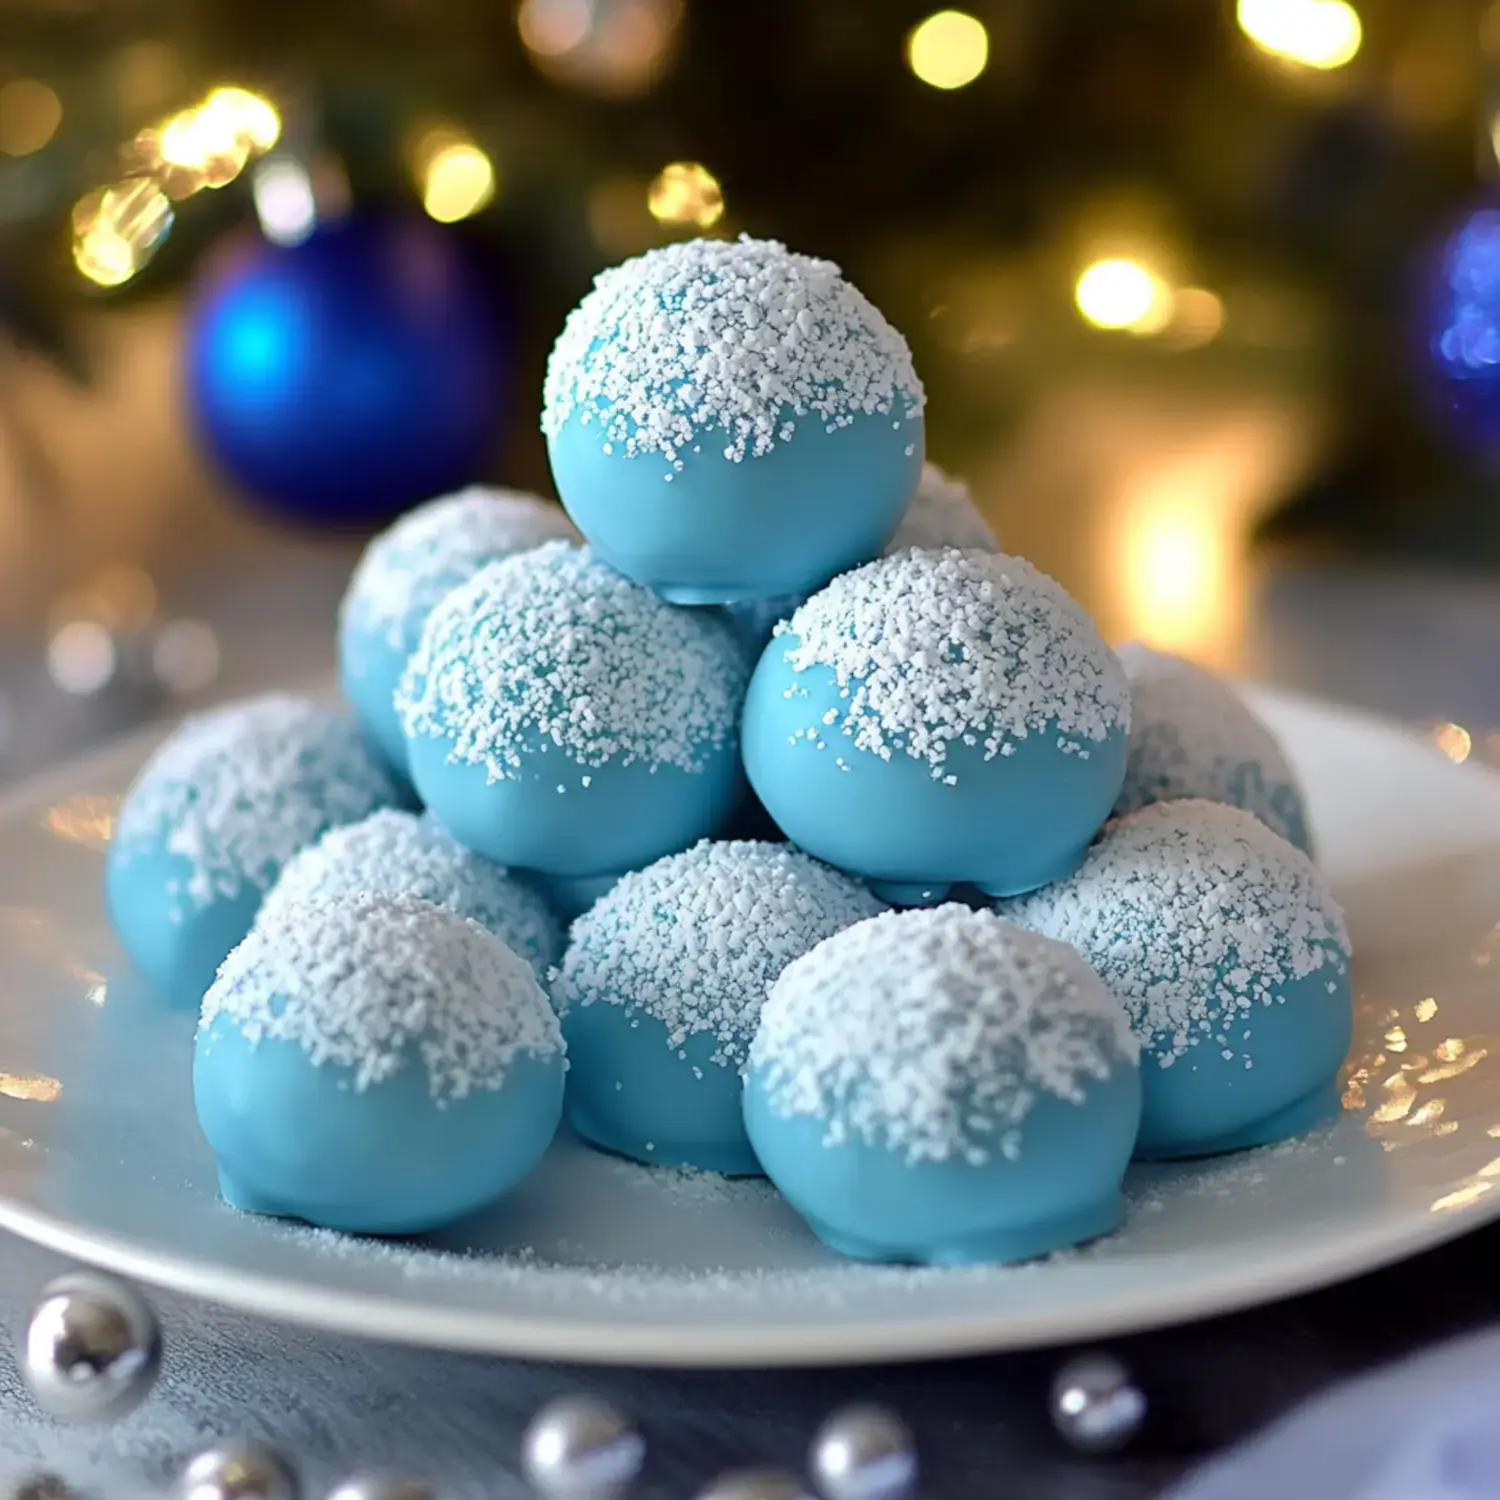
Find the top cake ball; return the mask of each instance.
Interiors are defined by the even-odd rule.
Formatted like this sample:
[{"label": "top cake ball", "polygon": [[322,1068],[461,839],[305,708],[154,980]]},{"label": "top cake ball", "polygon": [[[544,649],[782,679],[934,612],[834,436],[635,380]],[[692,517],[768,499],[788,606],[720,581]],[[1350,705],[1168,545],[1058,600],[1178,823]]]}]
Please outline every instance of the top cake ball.
[{"label": "top cake ball", "polygon": [[565,326],[549,360],[542,415],[555,481],[567,510],[603,560],[678,604],[712,604],[809,592],[837,573],[877,555],[896,529],[914,492],[924,458],[923,392],[904,339],[831,262],[796,254],[777,241],[687,241],[649,252],[601,274]]}]

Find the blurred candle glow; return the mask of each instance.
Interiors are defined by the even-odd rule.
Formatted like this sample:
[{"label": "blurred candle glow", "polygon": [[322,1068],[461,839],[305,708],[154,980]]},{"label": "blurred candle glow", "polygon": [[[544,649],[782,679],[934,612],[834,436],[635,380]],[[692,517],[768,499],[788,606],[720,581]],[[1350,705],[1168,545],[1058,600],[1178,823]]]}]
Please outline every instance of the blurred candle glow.
[{"label": "blurred candle glow", "polygon": [[911,71],[921,81],[936,89],[949,91],[961,88],[975,81],[985,71],[989,56],[989,38],[985,25],[975,17],[957,10],[943,10],[929,16],[913,29],[907,38],[906,57]]}]

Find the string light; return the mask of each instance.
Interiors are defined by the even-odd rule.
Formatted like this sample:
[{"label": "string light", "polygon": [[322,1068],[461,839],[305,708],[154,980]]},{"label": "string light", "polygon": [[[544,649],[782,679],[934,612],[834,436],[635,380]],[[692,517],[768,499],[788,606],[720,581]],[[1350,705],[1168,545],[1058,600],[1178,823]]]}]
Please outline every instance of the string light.
[{"label": "string light", "polygon": [[908,65],[918,79],[934,88],[947,91],[964,87],[978,78],[987,66],[989,51],[988,33],[983,23],[973,16],[957,10],[944,10],[927,17],[912,30],[907,39],[906,53]]},{"label": "string light", "polygon": [[1118,257],[1098,260],[1087,266],[1079,276],[1075,286],[1075,304],[1084,320],[1098,328],[1144,334],[1160,332],[1171,322],[1174,298],[1169,286],[1146,265],[1134,259]]},{"label": "string light", "polygon": [[650,213],[659,223],[708,228],[717,223],[724,213],[725,203],[721,185],[705,167],[695,162],[674,162],[663,168],[647,189],[647,205]]},{"label": "string light", "polygon": [[466,135],[447,129],[428,131],[418,143],[414,156],[414,170],[424,207],[429,216],[441,223],[454,223],[478,213],[493,200],[496,190],[496,176],[492,160],[481,147]]},{"label": "string light", "polygon": [[281,118],[273,105],[265,97],[238,86],[224,85],[212,89],[199,104],[182,111],[137,138],[137,149],[147,164],[162,176],[165,188],[171,196],[183,199],[202,188],[219,188],[236,179],[251,157],[272,149],[281,136]]},{"label": "string light", "polygon": [[20,78],[0,86],[0,154],[15,157],[27,156],[41,150],[51,141],[60,126],[63,112],[61,102],[54,90],[38,79]]},{"label": "string light", "polygon": [[1341,68],[1353,60],[1362,46],[1363,30],[1358,12],[1345,0],[1238,0],[1236,15],[1241,30],[1262,51],[1311,69],[1327,71]]},{"label": "string light", "polygon": [[106,289],[126,283],[149,261],[174,222],[171,205],[162,189],[150,177],[138,176],[86,196],[73,208],[74,264],[86,279]]}]

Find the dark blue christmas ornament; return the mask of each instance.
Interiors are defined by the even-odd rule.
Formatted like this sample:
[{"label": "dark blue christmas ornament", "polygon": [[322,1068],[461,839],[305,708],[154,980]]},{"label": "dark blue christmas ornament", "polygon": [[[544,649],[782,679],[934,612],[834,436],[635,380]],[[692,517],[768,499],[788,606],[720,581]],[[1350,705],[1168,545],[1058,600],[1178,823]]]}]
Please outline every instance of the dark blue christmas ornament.
[{"label": "dark blue christmas ornament", "polygon": [[1488,206],[1470,211],[1444,241],[1424,281],[1418,315],[1418,334],[1423,339],[1429,398],[1444,426],[1459,442],[1500,464],[1500,207]]},{"label": "dark blue christmas ornament", "polygon": [[204,443],[230,475],[265,504],[301,521],[343,523],[378,519],[473,480],[486,469],[501,415],[504,357],[488,290],[455,233],[420,220],[357,217],[321,228],[299,246],[278,246],[255,240],[218,263],[201,289],[188,325],[187,376],[190,406]]}]

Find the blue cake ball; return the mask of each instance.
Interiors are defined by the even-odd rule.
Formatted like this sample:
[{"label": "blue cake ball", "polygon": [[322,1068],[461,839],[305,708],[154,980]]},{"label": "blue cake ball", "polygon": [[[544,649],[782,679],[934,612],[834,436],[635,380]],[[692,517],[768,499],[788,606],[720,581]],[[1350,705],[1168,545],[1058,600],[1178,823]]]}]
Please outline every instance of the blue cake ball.
[{"label": "blue cake ball", "polygon": [[393,699],[402,672],[418,641],[428,613],[445,595],[487,563],[551,540],[577,536],[561,508],[533,496],[477,486],[418,506],[370,542],[354,572],[340,608],[338,642],[341,685],[369,739],[391,766],[405,773],[405,744]]},{"label": "blue cake ball", "polygon": [[433,610],[398,694],[414,780],[431,813],[463,843],[502,864],[545,873],[552,891],[561,882],[604,890],[620,874],[717,832],[734,813],[743,789],[735,731],[748,668],[726,625],[707,612],[678,610],[613,571],[586,549],[551,543],[485,567]]},{"label": "blue cake ball", "polygon": [[979,510],[966,481],[949,475],[937,465],[927,462],[922,469],[916,491],[886,551],[888,556],[911,548],[936,549],[946,547],[973,548],[996,553],[1000,548],[994,532]]},{"label": "blue cake ball", "polygon": [[415,897],[470,918],[493,932],[532,967],[542,984],[563,950],[563,926],[540,894],[524,881],[459,843],[430,816],[386,808],[357,823],[335,829],[290,860],[261,911],[321,896],[369,894]]},{"label": "blue cake ball", "polygon": [[841,1253],[868,1260],[947,1264],[1025,1259],[1111,1231],[1122,1219],[1121,1185],[1142,1108],[1137,1046],[1122,1007],[1078,953],[983,911],[949,903],[937,909],[887,913],[842,931],[787,967],[769,994],[750,1053],[744,1105],[748,1136],[767,1174],[820,1238]]},{"label": "blue cake ball", "polygon": [[759,1171],[743,1128],[741,1072],[767,989],[786,965],[827,937],[883,908],[859,883],[796,851],[768,843],[707,841],[623,878],[612,891],[572,925],[569,944],[552,990],[569,1047],[568,1116],[579,1135],[608,1150],[652,1164],[683,1164],[732,1174]]},{"label": "blue cake ball", "polygon": [[1152,803],[1197,797],[1244,808],[1304,852],[1313,852],[1304,796],[1277,739],[1228,684],[1191,662],[1132,643],[1117,652],[1131,685],[1132,713],[1125,781],[1114,811],[1120,816]]},{"label": "blue cake ball", "polygon": [[1124,770],[1130,699],[1124,673],[1086,615],[1059,585],[1022,560],[977,550],[911,550],[844,574],[808,600],[768,645],[752,677],[741,729],[748,777],[768,812],[793,842],[817,857],[870,879],[877,893],[899,904],[931,904],[964,881],[994,895],[1023,892],[1075,870],[1118,795]]},{"label": "blue cake ball", "polygon": [[894,531],[916,486],[924,451],[923,392],[904,339],[832,263],[797,254],[775,241],[688,241],[656,249],[604,272],[569,319],[552,353],[545,381],[543,423],[555,481],[567,510],[602,559],[678,604],[716,604],[806,593],[838,572],[878,554]]},{"label": "blue cake ball", "polygon": [[1350,1044],[1352,1021],[1348,939],[1340,910],[1310,859],[1244,810],[1195,799],[1154,804],[1111,823],[1074,877],[1007,907],[1014,920],[1078,948],[1125,1006],[1142,1047],[1144,1111],[1137,1153],[1142,1158],[1192,1157],[1279,1140],[1309,1128],[1338,1108],[1337,1074]]},{"label": "blue cake ball", "polygon": [[106,862],[106,899],[113,925],[127,953],[158,994],[174,1007],[196,1010],[221,961],[249,930],[263,899],[289,860],[332,828],[359,820],[400,798],[397,784],[366,746],[353,719],[310,700],[270,694],[187,719],[145,764],[124,800]]},{"label": "blue cake ball", "polygon": [[192,1076],[199,1123],[218,1163],[222,1195],[231,1206],[351,1232],[403,1234],[429,1230],[471,1213],[506,1193],[538,1164],[561,1122],[565,1051],[558,1024],[530,966],[487,929],[467,918],[413,897],[362,894],[277,903],[225,962],[202,1007]]}]

